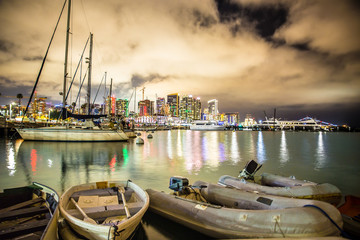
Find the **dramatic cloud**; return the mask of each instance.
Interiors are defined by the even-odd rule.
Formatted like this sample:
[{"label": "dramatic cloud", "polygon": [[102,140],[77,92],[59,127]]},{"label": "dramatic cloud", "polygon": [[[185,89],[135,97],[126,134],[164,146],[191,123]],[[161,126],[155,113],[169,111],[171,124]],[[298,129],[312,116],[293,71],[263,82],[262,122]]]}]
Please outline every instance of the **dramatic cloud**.
[{"label": "dramatic cloud", "polygon": [[[145,97],[155,101],[155,96],[164,97],[169,93],[190,94],[201,97],[204,108],[208,99],[218,98],[221,112],[240,112],[242,119],[247,112],[263,119],[263,110],[276,107],[284,117],[290,118],[296,110],[302,115],[312,114],[323,105],[330,112],[334,109],[359,110],[360,96],[360,26],[359,5],[356,1],[334,0],[330,1],[318,0],[289,1],[261,0],[213,0],[173,1],[159,0],[107,1],[73,1],[71,37],[71,74],[73,74],[90,31],[94,34],[94,44],[92,84],[94,97],[106,71],[107,75],[106,87],[100,86],[97,101],[102,101],[109,88],[110,79],[113,78],[113,93],[116,97],[129,99],[137,86],[137,95],[141,94],[140,89],[145,86]],[[37,75],[51,35],[63,4],[62,1],[37,0],[29,2],[16,1],[0,1],[0,52],[1,92],[4,96],[10,87],[26,87],[22,93],[28,95]],[[56,35],[38,87],[38,94],[48,96],[54,103],[60,101],[62,97],[57,93],[62,91],[66,8]],[[80,83],[80,76],[76,76],[71,98],[75,99]],[[86,66],[84,62],[82,72],[83,78]],[[348,121],[360,122],[358,117]],[[8,99],[1,98],[1,103],[5,103]],[[85,53],[88,57],[88,48]]]}]

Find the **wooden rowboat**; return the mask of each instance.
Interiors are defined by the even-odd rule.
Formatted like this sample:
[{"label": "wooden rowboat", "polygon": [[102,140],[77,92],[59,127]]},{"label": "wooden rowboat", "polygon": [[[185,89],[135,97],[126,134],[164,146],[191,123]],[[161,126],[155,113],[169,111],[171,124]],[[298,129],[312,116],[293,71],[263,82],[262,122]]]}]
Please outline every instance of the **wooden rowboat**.
[{"label": "wooden rowboat", "polygon": [[56,217],[59,198],[56,192],[52,189],[39,183],[34,183],[29,186],[7,189],[5,189],[3,193],[0,193],[0,239],[54,239],[56,236]]},{"label": "wooden rowboat", "polygon": [[127,181],[112,181],[98,182],[74,186],[65,191],[60,200],[59,207],[61,216],[65,219],[67,224],[78,234],[88,239],[126,239],[131,236],[139,224],[149,205],[149,197],[147,193],[134,183],[129,180]]}]

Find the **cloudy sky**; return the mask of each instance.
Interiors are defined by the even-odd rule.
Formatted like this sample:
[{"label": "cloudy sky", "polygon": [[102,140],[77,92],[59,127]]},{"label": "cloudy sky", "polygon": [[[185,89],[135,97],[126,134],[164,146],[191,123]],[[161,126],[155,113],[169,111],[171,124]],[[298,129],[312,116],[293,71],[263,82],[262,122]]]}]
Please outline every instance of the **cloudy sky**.
[{"label": "cloudy sky", "polygon": [[[277,0],[133,0],[129,1],[121,0],[73,0],[70,55],[72,60],[71,75],[73,75],[90,31],[94,34],[92,93],[93,98],[104,75],[107,71],[107,86],[113,77],[113,92],[117,98],[129,98],[137,86],[137,101],[142,97],[141,87],[145,87],[145,98],[155,100],[156,96],[163,97],[172,92],[201,98],[204,108],[210,99],[219,99],[219,112],[239,112],[242,120],[247,112],[259,119],[264,119],[264,109],[269,117],[276,107],[278,117],[291,120],[309,116],[338,124],[360,125],[360,1],[332,0]],[[0,103],[5,104],[12,100],[4,96],[15,96],[19,93],[29,97],[34,84],[64,1],[60,0],[49,1],[43,0],[24,1],[20,0],[0,0]],[[37,90],[38,96],[45,96],[55,104],[61,101],[63,74],[66,19],[66,9],[55,36]],[[69,102],[74,101],[79,87],[80,77],[78,72]],[[104,88],[102,84],[96,102],[103,102]],[[90,52],[86,48],[85,57]]]}]

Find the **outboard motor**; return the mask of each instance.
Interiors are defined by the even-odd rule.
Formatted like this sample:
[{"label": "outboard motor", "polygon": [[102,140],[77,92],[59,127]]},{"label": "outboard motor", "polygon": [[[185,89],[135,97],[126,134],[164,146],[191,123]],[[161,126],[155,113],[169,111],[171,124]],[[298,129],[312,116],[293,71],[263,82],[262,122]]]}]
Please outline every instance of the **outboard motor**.
[{"label": "outboard motor", "polygon": [[245,167],[240,173],[238,177],[240,178],[254,180],[254,176],[257,171],[263,166],[261,165],[259,165],[256,161],[252,160],[248,162]]},{"label": "outboard motor", "polygon": [[177,192],[184,190],[182,189],[188,187],[189,183],[189,180],[187,178],[179,176],[175,176],[170,178],[169,188]]}]

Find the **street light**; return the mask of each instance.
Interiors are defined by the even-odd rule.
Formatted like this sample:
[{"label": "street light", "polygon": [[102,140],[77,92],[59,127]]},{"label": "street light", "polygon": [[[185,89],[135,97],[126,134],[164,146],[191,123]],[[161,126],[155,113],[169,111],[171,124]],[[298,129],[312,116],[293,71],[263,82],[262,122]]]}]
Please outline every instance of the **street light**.
[{"label": "street light", "polygon": [[50,107],[48,116],[49,122],[51,120],[50,116],[52,109]]},{"label": "street light", "polygon": [[16,104],[13,102],[11,103],[10,104],[10,121],[12,118],[12,105]]}]

